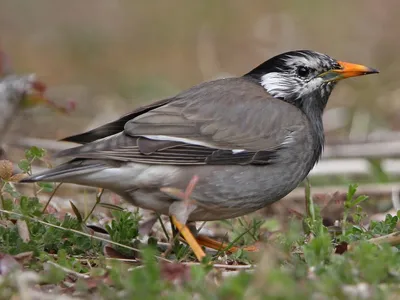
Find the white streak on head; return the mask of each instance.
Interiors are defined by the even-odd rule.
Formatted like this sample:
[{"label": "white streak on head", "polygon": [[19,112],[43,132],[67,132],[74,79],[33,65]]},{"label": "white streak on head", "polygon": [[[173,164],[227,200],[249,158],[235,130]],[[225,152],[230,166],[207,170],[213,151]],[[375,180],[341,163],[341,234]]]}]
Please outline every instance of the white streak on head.
[{"label": "white streak on head", "polygon": [[303,53],[302,54],[297,56],[291,55],[287,55],[283,60],[286,66],[289,67],[294,67],[302,65],[306,66],[310,68],[317,69],[321,68],[321,65],[323,61],[330,61],[329,57],[323,54],[314,52],[320,56],[317,59],[316,56],[310,56]]}]

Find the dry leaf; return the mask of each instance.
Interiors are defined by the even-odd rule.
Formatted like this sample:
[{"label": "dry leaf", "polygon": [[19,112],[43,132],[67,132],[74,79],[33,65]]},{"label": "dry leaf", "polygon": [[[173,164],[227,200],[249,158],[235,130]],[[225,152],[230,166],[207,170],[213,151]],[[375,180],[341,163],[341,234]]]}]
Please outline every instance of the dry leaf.
[{"label": "dry leaf", "polygon": [[83,222],[83,219],[80,213],[78,208],[76,207],[72,201],[68,201],[70,202],[70,206],[71,206],[74,213],[77,218],[78,222],[81,223]]},{"label": "dry leaf", "polygon": [[13,171],[13,165],[10,161],[6,160],[0,160],[0,178],[4,180],[7,180],[11,178]]},{"label": "dry leaf", "polygon": [[24,173],[17,173],[19,174],[15,174],[9,178],[9,181],[12,182],[18,182],[23,179],[27,177],[28,175]]},{"label": "dry leaf", "polygon": [[158,220],[157,216],[155,216],[151,218],[140,224],[139,229],[139,234],[140,236],[144,236],[149,235],[154,225],[157,221]]},{"label": "dry leaf", "polygon": [[15,260],[19,262],[19,263],[23,265],[31,261],[33,257],[33,252],[31,251],[27,252],[24,252],[17,254],[13,256]]},{"label": "dry leaf", "polygon": [[348,243],[346,242],[341,242],[340,244],[336,245],[335,249],[335,253],[338,254],[342,254],[348,250]]},{"label": "dry leaf", "polygon": [[86,279],[82,280],[82,281],[86,283],[86,288],[89,290],[94,290],[100,285],[104,284],[108,285],[112,285],[114,283],[109,274],[107,273],[103,274],[105,275],[96,276],[92,276]]},{"label": "dry leaf", "polygon": [[67,106],[61,106],[57,104],[53,101],[49,99],[44,95],[47,89],[46,85],[42,81],[36,80],[31,83],[31,89],[27,93],[20,104],[22,108],[28,108],[40,105],[49,107],[51,109],[63,114],[67,114],[76,109],[76,102],[72,100],[68,101]]},{"label": "dry leaf", "polygon": [[127,260],[132,260],[133,263],[135,259],[136,261],[136,257],[134,256],[129,256],[119,252],[111,246],[109,245],[105,245],[103,248],[103,252],[105,256],[105,257],[118,259]]},{"label": "dry leaf", "polygon": [[161,278],[174,284],[180,285],[184,283],[188,282],[192,279],[191,278],[190,266],[179,263],[170,263],[163,261],[160,264],[160,266]]},{"label": "dry leaf", "polygon": [[16,259],[12,256],[8,254],[4,254],[0,253],[0,275],[5,275],[17,269],[21,269],[21,266]]},{"label": "dry leaf", "polygon": [[29,230],[27,224],[25,220],[18,219],[17,222],[17,224],[18,232],[22,240],[26,243],[30,241],[30,235]]}]

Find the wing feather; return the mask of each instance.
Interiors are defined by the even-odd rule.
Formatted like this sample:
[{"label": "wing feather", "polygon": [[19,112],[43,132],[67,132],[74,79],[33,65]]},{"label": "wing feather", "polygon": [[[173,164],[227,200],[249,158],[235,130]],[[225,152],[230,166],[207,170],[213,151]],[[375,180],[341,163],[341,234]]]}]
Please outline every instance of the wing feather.
[{"label": "wing feather", "polygon": [[231,78],[204,83],[176,96],[139,109],[118,120],[83,134],[64,139],[84,144],[84,145],[60,152],[58,156],[72,156],[77,158],[106,159],[154,164],[196,165],[203,164],[270,164],[282,148],[287,147],[289,134],[292,142],[307,125],[304,115],[294,106],[281,100],[270,97],[261,86],[242,78]]}]

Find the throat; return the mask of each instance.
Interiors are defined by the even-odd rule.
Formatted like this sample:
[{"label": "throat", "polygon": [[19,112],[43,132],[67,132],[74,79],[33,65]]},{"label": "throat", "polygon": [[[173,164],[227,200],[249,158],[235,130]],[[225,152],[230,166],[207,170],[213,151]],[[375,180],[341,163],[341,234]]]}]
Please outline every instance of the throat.
[{"label": "throat", "polygon": [[322,117],[327,101],[328,97],[321,97],[317,98],[311,94],[308,98],[304,98],[297,102],[297,105],[307,117],[311,126],[312,130],[313,137],[314,143],[314,149],[313,160],[315,164],[320,158],[323,150],[325,140],[324,129]]},{"label": "throat", "polygon": [[311,118],[308,116],[311,125],[314,143],[314,147],[313,158],[314,164],[317,163],[320,158],[321,157],[324,146],[325,140],[324,129],[322,119],[322,115],[318,115],[320,116],[312,116]]}]

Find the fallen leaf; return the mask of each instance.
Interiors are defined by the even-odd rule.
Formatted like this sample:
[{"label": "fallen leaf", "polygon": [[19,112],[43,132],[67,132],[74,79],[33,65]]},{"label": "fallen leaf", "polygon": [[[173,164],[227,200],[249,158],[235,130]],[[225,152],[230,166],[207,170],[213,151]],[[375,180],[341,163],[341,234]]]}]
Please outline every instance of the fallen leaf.
[{"label": "fallen leaf", "polygon": [[71,206],[74,213],[77,218],[78,222],[81,223],[83,222],[83,219],[80,213],[78,208],[76,207],[72,201],[69,201]]},{"label": "fallen leaf", "polygon": [[42,81],[34,80],[31,85],[31,90],[26,94],[21,103],[21,108],[29,108],[40,105],[48,107],[53,110],[63,114],[67,114],[76,109],[76,102],[72,100],[68,101],[68,105],[65,107],[57,104],[53,101],[49,99],[44,95],[47,89],[46,85]]},{"label": "fallen leaf", "polygon": [[121,253],[109,245],[105,245],[103,249],[103,254],[104,252],[105,257],[118,259],[127,260],[132,260],[132,262],[135,262],[136,258],[135,256],[129,256]]},{"label": "fallen leaf", "polygon": [[154,225],[157,221],[158,220],[157,216],[155,216],[151,218],[140,224],[139,229],[139,235],[142,236],[149,235]]},{"label": "fallen leaf", "polygon": [[348,250],[348,243],[344,242],[343,242],[339,244],[335,247],[335,253],[338,254],[342,254]]},{"label": "fallen leaf", "polygon": [[45,92],[47,88],[45,84],[42,82],[37,80],[32,83],[32,89],[36,91],[41,94],[45,94],[43,93]]},{"label": "fallen leaf", "polygon": [[0,178],[4,180],[7,180],[11,178],[13,171],[13,165],[10,161],[6,160],[0,160]]},{"label": "fallen leaf", "polygon": [[56,214],[58,213],[58,209],[50,203],[47,207],[45,212],[48,214]]},{"label": "fallen leaf", "polygon": [[108,232],[103,228],[99,226],[91,224],[85,226],[87,227],[87,228],[93,231],[91,234],[97,233],[104,234],[108,235]]},{"label": "fallen leaf", "polygon": [[82,281],[86,283],[86,287],[90,290],[92,291],[102,284],[111,285],[113,284],[113,282],[109,274],[107,273],[103,274],[105,275],[97,276],[90,277]]},{"label": "fallen leaf", "polygon": [[161,278],[172,283],[177,285],[181,285],[191,280],[191,276],[190,267],[186,265],[179,263],[171,263],[163,261],[160,264],[160,268]]},{"label": "fallen leaf", "polygon": [[33,252],[31,251],[27,252],[23,252],[13,256],[15,260],[19,262],[22,266],[23,265],[31,261],[33,257]]},{"label": "fallen leaf", "polygon": [[30,241],[30,235],[29,230],[27,224],[25,220],[18,219],[17,222],[17,224],[18,232],[22,240],[26,243]]},{"label": "fallen leaf", "polygon": [[19,174],[15,174],[9,178],[9,181],[12,182],[18,182],[23,179],[27,177],[28,175],[24,173],[17,173]]},{"label": "fallen leaf", "polygon": [[22,267],[14,257],[8,254],[4,254],[0,253],[0,275],[5,275],[15,270],[19,269],[23,268]]}]

